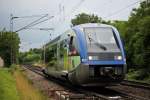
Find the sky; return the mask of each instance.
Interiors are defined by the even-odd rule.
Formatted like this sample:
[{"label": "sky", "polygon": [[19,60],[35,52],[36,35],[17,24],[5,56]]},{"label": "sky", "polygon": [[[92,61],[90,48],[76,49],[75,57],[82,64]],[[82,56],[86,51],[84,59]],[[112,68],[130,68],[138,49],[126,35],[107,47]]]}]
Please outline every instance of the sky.
[{"label": "sky", "polygon": [[[13,19],[14,26],[13,30],[15,31],[25,26],[33,21],[38,19],[46,14],[48,14],[48,16],[44,18],[47,19],[45,18],[52,18],[33,27],[31,27],[35,29],[34,30],[30,29],[27,29],[19,31],[18,33],[21,40],[20,49],[20,51],[26,51],[30,49],[31,48],[39,48],[41,47],[47,42],[58,36],[60,34],[71,25],[70,20],[76,16],[78,14],[83,12],[89,14],[95,14],[105,20],[125,20],[127,21],[133,8],[137,8],[142,0],[0,0],[0,29],[1,31],[4,27],[5,28],[10,31],[10,14],[13,14],[13,17],[21,17],[19,18]],[[55,30],[40,30],[34,28],[54,28],[53,29]],[[40,17],[27,17],[21,18],[24,16],[35,16],[33,15],[37,15]],[[55,16],[53,18],[50,16]]]}]

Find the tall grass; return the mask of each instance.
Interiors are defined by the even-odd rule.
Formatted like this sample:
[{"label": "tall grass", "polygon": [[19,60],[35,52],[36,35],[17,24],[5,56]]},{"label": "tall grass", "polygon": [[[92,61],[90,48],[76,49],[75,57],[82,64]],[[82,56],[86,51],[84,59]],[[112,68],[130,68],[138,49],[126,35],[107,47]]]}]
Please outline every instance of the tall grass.
[{"label": "tall grass", "polygon": [[14,74],[14,76],[16,79],[17,88],[19,92],[20,100],[46,100],[46,97],[42,94],[37,89],[32,86],[31,82],[29,82],[27,78],[19,71],[15,71]]},{"label": "tall grass", "polygon": [[0,68],[0,100],[19,100],[19,97],[17,92],[16,85],[15,81],[13,77],[7,68]]}]

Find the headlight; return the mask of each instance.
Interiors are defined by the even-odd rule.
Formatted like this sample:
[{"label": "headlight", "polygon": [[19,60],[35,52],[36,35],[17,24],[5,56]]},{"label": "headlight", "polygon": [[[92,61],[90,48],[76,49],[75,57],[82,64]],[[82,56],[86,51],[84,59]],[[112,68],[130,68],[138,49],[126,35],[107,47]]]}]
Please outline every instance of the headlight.
[{"label": "headlight", "polygon": [[93,59],[92,56],[87,57],[90,59],[88,60],[92,60]]},{"label": "headlight", "polygon": [[118,56],[117,58],[118,60],[122,60],[122,56]]},{"label": "headlight", "polygon": [[114,59],[117,60],[122,60],[122,56],[115,56]]}]

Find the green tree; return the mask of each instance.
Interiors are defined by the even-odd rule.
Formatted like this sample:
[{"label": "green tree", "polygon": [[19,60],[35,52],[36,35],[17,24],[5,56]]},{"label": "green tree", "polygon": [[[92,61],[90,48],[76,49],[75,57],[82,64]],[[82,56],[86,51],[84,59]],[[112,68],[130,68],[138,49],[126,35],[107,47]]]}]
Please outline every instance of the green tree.
[{"label": "green tree", "polygon": [[128,68],[133,68],[140,71],[141,73],[139,75],[139,79],[142,79],[150,74],[150,58],[149,60],[150,54],[150,21],[150,2],[147,2],[145,1],[141,3],[139,8],[133,10],[129,19],[126,26],[125,31],[124,38],[126,43],[127,59]]},{"label": "green tree", "polygon": [[4,60],[5,66],[7,66],[11,65],[12,61],[11,63],[12,60],[15,64],[16,63],[18,62],[18,58],[19,46],[20,40],[18,34],[14,32],[12,33],[13,32],[1,31],[0,34],[0,55]]},{"label": "green tree", "polygon": [[114,21],[111,23],[110,24],[116,27],[118,30],[122,38],[125,39],[125,35],[126,31],[125,31],[127,27],[127,21],[121,21],[115,20],[117,21]]},{"label": "green tree", "polygon": [[75,16],[77,17],[71,20],[71,21],[73,25],[77,25],[87,23],[101,23],[102,21],[102,19],[96,15],[93,14],[91,15],[84,13],[82,13]]},{"label": "green tree", "polygon": [[[46,56],[45,54],[45,62],[48,63],[50,61],[54,60],[55,58],[54,59],[54,54],[56,54],[56,51],[53,50],[52,47],[46,47],[45,52]],[[58,48],[55,46],[53,46],[53,48]],[[43,60],[44,58],[43,59],[44,55],[42,55]],[[43,53],[44,54],[44,50]]]},{"label": "green tree", "polygon": [[141,73],[139,73],[137,78],[141,79],[146,78],[149,74],[150,76],[150,2],[144,1],[143,1],[138,8],[133,9],[129,18],[128,21],[115,21],[112,23],[110,23],[110,21],[107,22],[103,20],[99,17],[93,17],[94,20],[91,20],[89,16],[92,16],[84,13],[77,15],[75,19],[72,19],[72,24],[75,25],[81,24],[84,23],[96,23],[94,22],[110,24],[116,27],[118,27],[117,28],[121,34],[121,36],[123,39],[125,43],[125,47],[127,58],[127,64],[129,69],[134,69],[139,71]]},{"label": "green tree", "polygon": [[42,51],[43,53],[42,49],[36,48],[32,49],[31,49],[27,52],[20,52],[19,55],[19,63],[21,64],[28,63],[32,63],[41,61]]}]

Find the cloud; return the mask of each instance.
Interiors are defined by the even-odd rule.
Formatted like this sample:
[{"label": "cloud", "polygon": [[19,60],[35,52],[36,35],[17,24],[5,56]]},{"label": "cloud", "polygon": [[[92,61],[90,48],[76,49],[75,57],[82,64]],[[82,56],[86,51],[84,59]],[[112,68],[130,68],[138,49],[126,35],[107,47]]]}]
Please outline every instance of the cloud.
[{"label": "cloud", "polygon": [[[70,26],[70,19],[74,17],[76,15],[82,12],[88,13],[92,14],[92,13],[96,14],[101,17],[104,18],[104,17],[109,15],[121,8],[127,6],[127,5],[132,3],[136,1],[134,0],[82,0],[83,1],[82,4],[80,4],[81,0],[5,0],[1,0],[0,7],[0,29],[4,28],[5,27],[8,31],[9,29],[9,21],[11,12],[14,16],[25,16],[43,14],[47,14],[47,12],[50,16],[52,15],[56,16],[55,18],[50,21],[50,20],[46,23],[41,24],[34,27],[54,27],[56,31],[50,32],[35,30],[28,30],[20,31],[19,34],[21,41],[26,42],[31,42],[37,45],[31,45],[31,47],[39,47],[43,41],[47,41],[50,33],[53,33],[52,37],[56,37],[57,35],[62,33],[61,25],[65,26],[62,28],[64,29]],[[133,7],[137,7],[139,5],[137,4],[136,4],[121,12],[120,13],[107,18],[106,17],[107,21],[109,19],[113,20],[116,19],[123,20],[127,20],[131,10],[132,10]],[[31,19],[18,19],[14,20],[14,30],[15,30],[25,25],[26,25],[36,19],[37,18],[33,18]],[[61,11],[60,13],[60,7],[59,9],[60,4],[62,8],[63,6],[64,8],[64,13],[61,7]],[[65,23],[64,21],[65,18]]]}]

